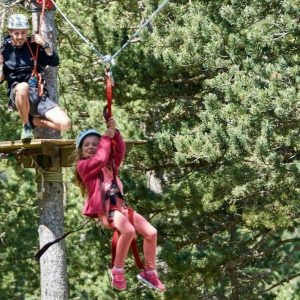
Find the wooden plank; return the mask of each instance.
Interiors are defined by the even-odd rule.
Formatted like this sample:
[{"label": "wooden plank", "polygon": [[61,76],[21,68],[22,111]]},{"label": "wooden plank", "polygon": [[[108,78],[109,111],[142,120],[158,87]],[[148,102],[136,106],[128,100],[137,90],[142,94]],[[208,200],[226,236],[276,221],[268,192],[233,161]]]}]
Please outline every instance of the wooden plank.
[{"label": "wooden plank", "polygon": [[[0,141],[0,153],[10,153],[20,149],[41,149],[44,143],[51,144],[59,146],[59,148],[74,148],[75,151],[75,140],[73,139],[33,139],[28,143],[24,143],[20,140],[12,141]],[[139,145],[146,144],[146,141],[142,140],[138,141],[125,141],[126,145],[130,146],[131,145]]]},{"label": "wooden plank", "polygon": [[54,139],[33,139],[28,143],[24,143],[20,140],[12,141],[1,141],[0,144],[0,153],[8,153],[13,152],[19,149],[37,149],[42,148],[42,144],[45,143],[49,143],[60,146],[75,147],[75,140]]},{"label": "wooden plank", "polygon": [[[28,143],[24,143],[20,140],[12,141],[0,141],[0,153],[6,155],[11,153],[17,157],[23,163],[24,167],[30,168],[34,167],[34,165],[29,157],[31,156],[36,158],[39,162],[40,165],[46,169],[58,169],[61,167],[69,167],[73,165],[74,161],[73,154],[75,150],[75,139],[33,139]],[[127,150],[128,153],[134,145],[141,145],[146,144],[146,141],[141,140],[139,141],[125,141]]]}]

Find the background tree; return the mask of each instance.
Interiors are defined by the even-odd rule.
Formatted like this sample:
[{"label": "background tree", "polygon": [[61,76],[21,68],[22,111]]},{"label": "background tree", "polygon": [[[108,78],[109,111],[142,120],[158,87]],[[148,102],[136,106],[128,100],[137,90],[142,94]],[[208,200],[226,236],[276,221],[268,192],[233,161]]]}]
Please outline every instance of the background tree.
[{"label": "background tree", "polygon": [[[160,249],[158,267],[168,288],[164,296],[137,286],[133,264],[128,263],[128,291],[117,294],[111,290],[106,272],[110,257],[109,244],[110,233],[93,224],[67,240],[70,292],[70,298],[93,299],[285,299],[296,299],[299,292],[299,192],[299,128],[299,1],[199,1],[171,2],[131,46],[121,53],[114,68],[114,75],[116,83],[114,113],[121,130],[128,139],[148,139],[147,147],[133,148],[128,155],[121,174],[127,193],[126,198],[158,228]],[[65,137],[74,137],[80,130],[91,126],[104,130],[101,113],[104,102],[102,77],[105,72],[100,64],[95,64],[97,58],[82,42],[61,17],[57,15],[59,35],[59,52],[62,59],[60,70],[60,94],[73,122],[73,129]],[[135,2],[130,1],[107,2],[97,1],[59,1],[60,5],[74,23],[96,46],[104,54],[117,52],[125,37],[134,33],[141,19],[145,19],[158,6],[158,1],[147,0]],[[65,175],[68,193],[66,212],[66,225],[74,229],[81,221],[82,198],[73,184],[72,170],[68,170]],[[151,190],[146,172],[160,180],[162,194]],[[28,287],[29,295],[35,289],[33,284]],[[94,81],[94,77],[100,77],[100,81]]]}]

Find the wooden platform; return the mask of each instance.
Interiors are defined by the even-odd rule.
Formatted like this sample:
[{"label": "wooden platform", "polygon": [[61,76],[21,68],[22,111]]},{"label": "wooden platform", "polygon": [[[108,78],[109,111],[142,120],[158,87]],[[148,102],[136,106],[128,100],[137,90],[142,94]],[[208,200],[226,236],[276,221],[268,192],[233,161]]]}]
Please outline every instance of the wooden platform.
[{"label": "wooden platform", "polygon": [[[23,143],[21,140],[11,141],[0,141],[0,153],[9,154],[14,155],[17,159],[23,163],[24,167],[31,168],[35,167],[36,163],[40,166],[46,169],[52,169],[57,170],[63,167],[69,167],[74,164],[74,159],[73,154],[75,150],[75,140],[59,139],[34,139],[27,143]],[[135,145],[141,145],[146,143],[146,141],[125,141],[127,150],[129,150]]]}]

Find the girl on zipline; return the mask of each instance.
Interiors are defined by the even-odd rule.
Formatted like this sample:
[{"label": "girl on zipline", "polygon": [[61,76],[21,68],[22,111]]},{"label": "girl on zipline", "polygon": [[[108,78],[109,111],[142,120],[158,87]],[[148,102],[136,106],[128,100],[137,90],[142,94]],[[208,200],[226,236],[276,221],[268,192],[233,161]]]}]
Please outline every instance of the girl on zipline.
[{"label": "girl on zipline", "polygon": [[[125,261],[131,244],[137,233],[141,234],[144,238],[143,248],[145,261],[145,269],[136,277],[141,281],[151,287],[161,292],[165,292],[165,287],[160,281],[156,271],[157,230],[142,216],[134,211],[133,224],[129,221],[129,210],[131,209],[126,206],[122,197],[123,187],[121,180],[117,175],[118,169],[125,155],[125,144],[119,131],[115,127],[115,121],[111,117],[107,122],[107,130],[102,136],[96,130],[91,129],[81,132],[77,138],[76,143],[77,154],[76,173],[77,182],[83,193],[87,194],[87,196],[82,213],[88,217],[100,219],[104,227],[117,229],[121,236],[117,239],[116,251],[111,272],[112,280],[112,285],[115,289],[122,290],[126,290],[126,282],[124,276],[124,271]],[[112,198],[116,202],[112,204]]]}]

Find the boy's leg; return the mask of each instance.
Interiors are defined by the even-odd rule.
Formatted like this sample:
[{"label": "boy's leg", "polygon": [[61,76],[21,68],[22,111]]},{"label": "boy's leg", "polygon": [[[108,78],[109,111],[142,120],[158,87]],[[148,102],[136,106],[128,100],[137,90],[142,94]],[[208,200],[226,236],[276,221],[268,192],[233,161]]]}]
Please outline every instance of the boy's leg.
[{"label": "boy's leg", "polygon": [[[50,109],[45,113],[45,117],[48,121],[52,122],[55,126],[56,127],[51,129],[62,130],[66,130],[70,129],[71,125],[71,123],[70,119],[66,113],[62,108],[58,107],[53,107],[55,108]],[[43,126],[49,126],[49,123],[46,122],[42,122]],[[50,128],[53,126],[51,125],[50,124],[51,127]]]},{"label": "boy's leg", "polygon": [[[47,127],[56,130],[67,130],[71,127],[71,123],[70,119],[64,110],[55,102],[50,99],[47,95],[43,95],[43,96],[38,98],[38,102],[36,106],[37,115],[41,116],[41,118],[34,118],[34,125],[42,127]],[[35,103],[35,99],[36,93],[30,93],[32,103]],[[34,90],[31,91],[34,92]]]},{"label": "boy's leg", "polygon": [[29,87],[28,83],[24,82],[16,84],[12,87],[11,96],[12,97],[10,97],[18,112],[23,126],[22,131],[21,138],[23,142],[28,142],[33,138],[33,134],[32,129],[29,122],[29,113],[30,109],[29,96]]},{"label": "boy's leg", "polygon": [[60,127],[56,124],[48,120],[41,117],[33,117],[32,122],[35,127],[44,127],[49,128],[55,130],[60,130]]},{"label": "boy's leg", "polygon": [[21,121],[23,125],[27,124],[28,122],[28,117],[30,108],[29,99],[29,86],[26,82],[22,82],[22,83],[15,84],[17,85],[13,88],[14,98],[14,105],[15,105],[20,116]]}]

